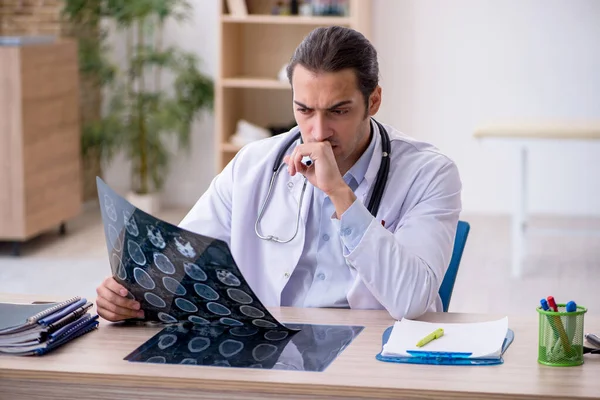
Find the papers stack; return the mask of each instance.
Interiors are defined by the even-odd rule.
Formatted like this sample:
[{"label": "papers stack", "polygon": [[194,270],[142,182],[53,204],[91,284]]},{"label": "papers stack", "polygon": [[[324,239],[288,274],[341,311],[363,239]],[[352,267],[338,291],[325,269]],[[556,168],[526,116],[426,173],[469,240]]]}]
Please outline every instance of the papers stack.
[{"label": "papers stack", "polygon": [[[382,350],[378,357],[382,361],[418,363],[453,364],[496,364],[502,362],[502,355],[514,338],[514,334],[508,327],[508,317],[494,321],[477,323],[437,323],[408,320],[397,321],[389,333],[389,338],[385,338]],[[417,343],[426,336],[440,328],[444,330],[443,336],[428,343],[422,347],[417,347]]]},{"label": "papers stack", "polygon": [[96,328],[98,324],[98,315],[91,315],[87,311],[93,305],[84,298],[74,297],[66,301],[58,303],[30,304],[6,303],[0,303],[0,353],[16,355],[42,355]]}]

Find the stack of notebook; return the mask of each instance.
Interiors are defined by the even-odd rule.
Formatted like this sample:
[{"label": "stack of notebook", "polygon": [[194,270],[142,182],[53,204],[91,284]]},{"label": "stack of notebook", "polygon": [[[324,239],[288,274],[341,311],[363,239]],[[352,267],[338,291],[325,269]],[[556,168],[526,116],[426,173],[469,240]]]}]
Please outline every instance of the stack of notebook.
[{"label": "stack of notebook", "polygon": [[91,315],[88,311],[93,304],[82,297],[74,297],[66,301],[58,303],[28,304],[6,303],[0,303],[0,353],[16,355],[42,355],[78,337],[95,329],[98,324],[98,315]]}]

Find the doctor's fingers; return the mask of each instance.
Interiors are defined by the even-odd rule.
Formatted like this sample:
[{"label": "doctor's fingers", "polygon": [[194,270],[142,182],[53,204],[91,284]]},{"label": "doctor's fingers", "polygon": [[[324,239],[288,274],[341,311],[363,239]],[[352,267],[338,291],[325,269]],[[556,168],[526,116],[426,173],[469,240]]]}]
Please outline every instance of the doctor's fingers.
[{"label": "doctor's fingers", "polygon": [[124,297],[128,295],[128,290],[123,286],[116,281],[112,276],[108,276],[102,283],[101,286],[103,286],[107,288],[113,292],[117,294],[119,294]]},{"label": "doctor's fingers", "polygon": [[99,297],[96,302],[97,306],[97,311],[100,316],[106,320],[114,322],[132,318],[143,318],[144,314],[142,310],[133,310],[121,307],[109,302],[105,299]]},{"label": "doctor's fingers", "polygon": [[114,292],[110,286],[104,284],[99,286],[96,291],[98,295],[98,298],[102,298],[112,304],[128,309],[136,311],[140,309],[140,303],[134,300],[121,295],[121,294]]},{"label": "doctor's fingers", "polygon": [[288,167],[288,171],[290,175],[290,176],[294,176],[298,171],[299,173],[298,164],[296,160],[298,152],[298,147],[297,145],[289,156],[287,161]]},{"label": "doctor's fingers", "polygon": [[307,172],[309,168],[307,165],[302,162],[303,158],[307,155],[299,151],[297,151],[294,155],[292,160],[292,164],[294,168],[295,172],[305,175]]},{"label": "doctor's fingers", "polygon": [[297,146],[294,151],[295,158],[301,160],[305,156],[309,156],[314,161],[327,159],[333,157],[333,151],[332,144],[328,141],[318,142],[304,143]]}]

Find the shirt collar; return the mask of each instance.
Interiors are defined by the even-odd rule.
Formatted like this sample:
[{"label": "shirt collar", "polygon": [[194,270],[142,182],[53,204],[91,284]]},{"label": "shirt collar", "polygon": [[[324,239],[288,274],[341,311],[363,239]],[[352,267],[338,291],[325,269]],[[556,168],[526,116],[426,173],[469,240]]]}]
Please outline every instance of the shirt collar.
[{"label": "shirt collar", "polygon": [[364,178],[370,164],[374,151],[376,142],[376,138],[377,132],[375,127],[370,122],[371,130],[371,139],[368,147],[361,156],[344,176],[343,178],[346,183],[351,187],[354,192],[358,186],[359,186]]}]

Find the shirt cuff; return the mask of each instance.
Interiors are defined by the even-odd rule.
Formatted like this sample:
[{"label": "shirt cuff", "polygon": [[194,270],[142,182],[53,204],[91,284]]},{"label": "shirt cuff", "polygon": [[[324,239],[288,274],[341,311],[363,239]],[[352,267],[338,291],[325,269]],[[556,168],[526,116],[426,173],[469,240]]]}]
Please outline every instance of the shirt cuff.
[{"label": "shirt cuff", "polygon": [[337,228],[344,246],[344,254],[345,256],[352,252],[359,244],[372,221],[373,217],[366,207],[357,198],[353,203],[342,215],[340,220],[334,219]]}]

